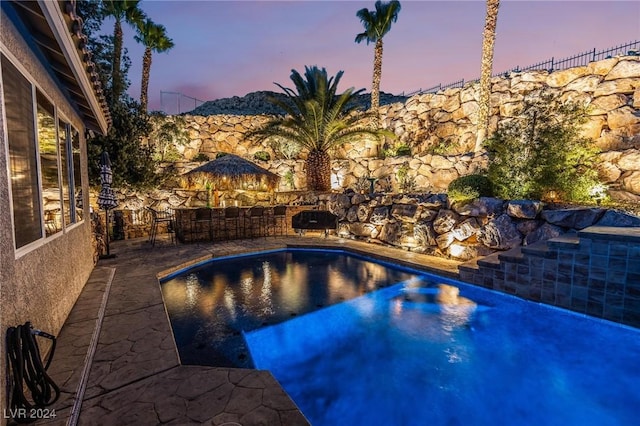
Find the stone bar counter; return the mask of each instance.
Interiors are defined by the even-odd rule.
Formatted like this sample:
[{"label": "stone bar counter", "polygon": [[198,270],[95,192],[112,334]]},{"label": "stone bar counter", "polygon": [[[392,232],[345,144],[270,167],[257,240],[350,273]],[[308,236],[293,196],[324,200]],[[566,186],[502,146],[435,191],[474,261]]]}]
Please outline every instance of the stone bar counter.
[{"label": "stone bar counter", "polygon": [[185,243],[201,241],[215,241],[245,238],[252,238],[269,236],[290,235],[293,231],[291,227],[291,217],[300,211],[314,209],[314,206],[287,206],[282,206],[284,215],[275,214],[278,206],[256,206],[202,208],[180,208],[175,210],[175,230],[178,241]]}]

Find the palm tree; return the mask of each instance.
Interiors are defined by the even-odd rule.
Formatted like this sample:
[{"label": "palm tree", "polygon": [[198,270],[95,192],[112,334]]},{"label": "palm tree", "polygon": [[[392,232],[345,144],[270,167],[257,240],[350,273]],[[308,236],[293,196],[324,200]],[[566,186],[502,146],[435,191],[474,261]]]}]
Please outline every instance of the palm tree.
[{"label": "palm tree", "polygon": [[298,144],[309,152],[305,161],[308,190],[326,191],[330,189],[331,159],[328,150],[359,136],[368,135],[378,137],[389,132],[369,128],[362,120],[370,113],[358,113],[357,96],[365,89],[355,90],[351,87],[338,96],[337,87],[344,71],[338,72],[335,77],[328,78],[326,68],[305,67],[304,79],[296,70],[292,70],[291,79],[295,85],[295,90],[276,83],[284,92],[286,97],[282,99],[271,96],[268,101],[284,110],[287,114],[274,117],[260,128],[248,133],[248,137],[258,136],[261,141],[273,136]]},{"label": "palm tree", "polygon": [[371,109],[374,114],[375,125],[378,125],[379,96],[382,68],[383,42],[383,37],[390,31],[392,23],[396,21],[401,8],[400,2],[396,0],[391,1],[387,4],[379,0],[375,4],[375,11],[370,11],[365,8],[359,10],[356,14],[364,26],[365,31],[356,35],[355,42],[359,43],[366,39],[368,45],[371,42],[375,43],[373,78],[371,93]]},{"label": "palm tree", "polygon": [[146,112],[148,103],[148,88],[150,76],[150,71],[152,59],[152,51],[159,53],[167,51],[174,47],[173,41],[167,36],[165,27],[154,23],[149,18],[138,24],[137,28],[138,32],[134,39],[145,46],[145,51],[143,56],[141,90],[140,99],[141,111]]},{"label": "palm tree", "polygon": [[476,143],[473,152],[477,153],[481,150],[483,142],[487,135],[490,106],[491,78],[496,30],[499,5],[499,0],[487,0],[486,4],[487,8],[485,24],[483,35],[483,40],[481,66],[480,87],[479,102],[478,129]]},{"label": "palm tree", "polygon": [[145,15],[139,7],[140,0],[104,0],[103,3],[105,16],[112,16],[115,20],[114,26],[113,41],[112,86],[112,102],[118,101],[123,90],[124,84],[121,68],[121,63],[123,44],[123,38],[122,23],[123,21],[134,27],[145,19]]}]

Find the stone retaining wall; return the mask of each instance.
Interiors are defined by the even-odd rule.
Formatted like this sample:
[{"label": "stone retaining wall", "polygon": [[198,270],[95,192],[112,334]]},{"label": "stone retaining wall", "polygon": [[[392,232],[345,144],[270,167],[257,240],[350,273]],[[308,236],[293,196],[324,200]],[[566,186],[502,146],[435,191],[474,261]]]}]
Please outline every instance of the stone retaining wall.
[{"label": "stone retaining wall", "polygon": [[[603,163],[600,169],[602,180],[610,186],[612,198],[640,201],[640,58],[627,56],[606,59],[584,66],[550,73],[546,71],[529,71],[492,78],[490,129],[495,129],[499,122],[511,118],[525,99],[546,93],[559,95],[560,99],[582,102],[589,107],[589,119],[582,129],[583,135],[593,138],[600,149]],[[473,149],[477,127],[479,88],[477,83],[433,94],[422,94],[411,97],[404,103],[393,103],[381,107],[382,125],[398,135],[398,142],[411,146],[412,156],[380,159],[377,143],[368,140],[346,145],[334,152],[334,189],[354,188],[359,178],[370,176],[383,179],[379,183],[398,191],[396,176],[399,168],[406,164],[410,176],[415,178],[416,189],[440,191],[445,189],[450,181],[486,166],[486,158],[476,162],[468,152]],[[290,170],[295,176],[295,189],[305,188],[302,160],[273,160],[278,156],[271,145],[245,139],[244,134],[268,120],[266,115],[250,116],[228,115],[195,116],[185,115],[190,143],[178,149],[187,161],[202,153],[213,159],[218,152],[231,152],[252,160],[257,151],[269,152],[272,160],[257,163],[282,177]],[[280,190],[292,189],[283,178]],[[183,172],[193,167],[189,164],[182,164]]]},{"label": "stone retaining wall", "polygon": [[331,194],[325,202],[325,208],[338,216],[339,222],[338,236],[394,246],[412,251],[444,257],[466,260],[545,240],[594,225],[640,227],[640,218],[616,211],[596,208],[553,209],[540,202],[524,200],[506,201],[494,198],[484,197],[463,206],[450,205],[446,195],[396,194],[365,195],[356,193]]}]

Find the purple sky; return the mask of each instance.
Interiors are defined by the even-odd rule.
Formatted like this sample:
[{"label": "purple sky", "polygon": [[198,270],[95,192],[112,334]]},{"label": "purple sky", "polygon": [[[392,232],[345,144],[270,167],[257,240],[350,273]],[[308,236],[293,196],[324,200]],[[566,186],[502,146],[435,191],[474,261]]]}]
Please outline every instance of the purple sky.
[{"label": "purple sky", "polygon": [[[305,64],[326,67],[330,75],[344,71],[339,90],[350,87],[370,89],[373,63],[373,44],[355,44],[354,37],[364,29],[355,14],[362,7],[374,9],[374,1],[169,1],[147,0],[140,3],[142,8],[155,22],[165,25],[176,46],[168,52],[153,55],[149,93],[150,109],[161,109],[160,91],[177,92],[205,101],[263,90],[279,91],[274,82],[292,87],[289,77],[292,68],[303,72]],[[403,1],[398,19],[384,39],[383,68],[381,90],[396,94],[479,76],[482,38],[485,15],[485,1]],[[530,1],[502,0],[499,13],[494,58],[494,73],[518,66],[526,66],[553,57],[562,58],[595,48],[599,50],[640,39],[640,1]],[[140,93],[140,72],[143,48],[135,43],[132,30],[126,28],[124,41],[133,63],[129,74],[132,84],[129,93],[136,99]],[[113,20],[105,23],[112,32]],[[165,104],[172,100],[165,96]]]}]

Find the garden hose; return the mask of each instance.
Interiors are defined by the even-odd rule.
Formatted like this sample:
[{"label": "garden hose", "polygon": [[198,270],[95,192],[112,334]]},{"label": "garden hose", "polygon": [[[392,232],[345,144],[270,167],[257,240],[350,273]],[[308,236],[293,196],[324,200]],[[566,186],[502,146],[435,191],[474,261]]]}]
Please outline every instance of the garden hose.
[{"label": "garden hose", "polygon": [[[52,360],[57,342],[55,336],[33,328],[30,322],[24,323],[26,324],[8,328],[6,336],[7,366],[7,382],[9,402],[7,412],[12,414],[13,420],[19,423],[31,423],[39,418],[31,414],[52,404],[59,398],[60,392],[59,388],[46,372]],[[40,336],[52,340],[52,345],[49,357],[44,366],[35,336]],[[25,383],[30,394],[30,399],[26,396],[24,387]]]}]

